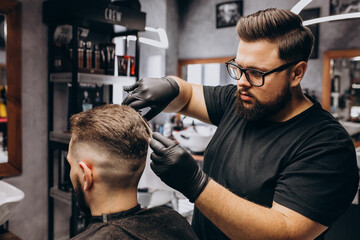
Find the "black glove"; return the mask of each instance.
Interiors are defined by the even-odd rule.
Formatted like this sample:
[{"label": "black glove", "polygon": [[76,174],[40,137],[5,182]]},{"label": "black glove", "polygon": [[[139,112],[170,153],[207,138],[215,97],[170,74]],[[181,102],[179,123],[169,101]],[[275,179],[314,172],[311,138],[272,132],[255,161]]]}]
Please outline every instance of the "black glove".
[{"label": "black glove", "polygon": [[146,78],[142,79],[131,86],[123,89],[128,92],[131,91],[133,92],[125,98],[122,103],[124,105],[128,105],[133,108],[137,110],[147,107],[152,108],[143,116],[149,121],[167,107],[169,103],[177,97],[179,93],[179,87],[176,81],[169,77],[164,77],[162,78]]},{"label": "black glove", "polygon": [[154,133],[153,138],[150,143],[150,147],[154,150],[150,157],[152,161],[150,165],[155,174],[159,176],[161,180],[171,187],[181,192],[192,202],[194,202],[204,189],[208,183],[210,179],[201,169],[195,161],[187,151],[171,140],[158,133]]}]

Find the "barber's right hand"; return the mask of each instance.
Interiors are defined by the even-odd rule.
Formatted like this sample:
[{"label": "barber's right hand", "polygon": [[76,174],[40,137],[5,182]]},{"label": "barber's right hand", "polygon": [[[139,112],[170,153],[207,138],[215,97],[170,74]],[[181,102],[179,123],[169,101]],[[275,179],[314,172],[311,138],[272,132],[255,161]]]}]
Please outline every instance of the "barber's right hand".
[{"label": "barber's right hand", "polygon": [[165,137],[159,133],[155,132],[153,138],[150,142],[150,146],[153,151],[150,157],[152,161],[150,164],[151,168],[157,176],[159,176],[161,180],[171,187],[179,191],[192,202],[194,202],[206,187],[210,179],[202,170],[196,162],[188,152],[173,141]]},{"label": "barber's right hand", "polygon": [[137,82],[133,85],[127,88],[124,88],[124,90],[131,93],[123,100],[122,105],[128,105],[136,110],[142,109],[148,107],[151,109],[144,115],[145,120],[150,120],[157,115],[168,106],[170,102],[174,100],[179,94],[179,86],[175,80],[170,77],[163,77],[161,78],[144,78]]}]

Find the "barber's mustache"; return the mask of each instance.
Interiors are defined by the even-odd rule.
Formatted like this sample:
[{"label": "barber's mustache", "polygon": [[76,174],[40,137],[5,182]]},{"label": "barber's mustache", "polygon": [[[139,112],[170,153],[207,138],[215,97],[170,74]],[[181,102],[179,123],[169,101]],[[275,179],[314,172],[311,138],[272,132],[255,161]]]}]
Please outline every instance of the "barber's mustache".
[{"label": "barber's mustache", "polygon": [[235,94],[234,93],[235,97],[240,97],[241,94],[243,94],[247,95],[256,99],[256,95],[255,97],[252,93],[251,94],[247,88],[241,88],[243,87],[239,88],[238,88]]}]

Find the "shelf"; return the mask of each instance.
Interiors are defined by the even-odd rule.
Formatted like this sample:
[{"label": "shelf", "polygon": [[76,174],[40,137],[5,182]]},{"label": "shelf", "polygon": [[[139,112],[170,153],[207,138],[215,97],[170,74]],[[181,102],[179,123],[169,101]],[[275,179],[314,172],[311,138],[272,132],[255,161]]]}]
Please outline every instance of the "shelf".
[{"label": "shelf", "polygon": [[[79,84],[80,83],[91,83],[111,85],[116,85],[129,86],[135,83],[137,77],[118,76],[104,75],[100,74],[82,73],[78,73],[77,75]],[[50,76],[50,81],[52,82],[65,83],[71,83],[72,79],[72,75],[71,72],[63,72],[59,73],[51,73]]]},{"label": "shelf", "polygon": [[69,144],[71,136],[70,133],[57,131],[51,131],[49,135],[50,141],[58,142],[60,143]]},{"label": "shelf", "polygon": [[[100,31],[114,31],[113,24],[120,25],[129,30],[145,31],[146,13],[140,11],[140,9],[104,2],[106,1],[92,1],[90,5],[87,0],[76,0],[78,1],[69,0],[55,1],[49,0],[43,2],[43,23],[52,24],[65,21],[72,22],[77,19],[85,21],[91,21],[92,28],[95,28]],[[111,28],[107,28],[108,25]]]},{"label": "shelf", "polygon": [[71,204],[72,202],[72,193],[70,192],[66,192],[58,189],[58,187],[52,187],[50,190],[50,197],[54,198],[55,199],[63,202],[67,204]]},{"label": "shelf", "polygon": [[[43,0],[43,21],[48,27],[48,66],[50,66],[48,75],[49,79],[48,120],[48,189],[49,193],[48,200],[48,239],[54,240],[55,207],[54,200],[70,205],[71,209],[70,230],[70,237],[79,233],[79,226],[86,226],[83,220],[79,218],[79,213],[74,200],[73,192],[64,191],[56,185],[54,170],[59,170],[58,182],[62,182],[60,178],[65,170],[62,151],[68,151],[71,134],[65,130],[63,125],[69,121],[69,116],[80,111],[83,94],[87,89],[89,97],[100,97],[103,103],[110,103],[123,99],[122,87],[134,85],[139,77],[139,53],[140,41],[139,32],[145,31],[146,13],[142,12],[140,6],[136,1],[130,6],[126,6],[122,2],[100,1],[92,1],[90,5],[88,0],[63,0],[59,1],[51,0]],[[71,53],[61,48],[72,49],[79,49],[79,40],[92,42],[93,47],[96,44],[105,46],[112,43],[113,37],[137,35],[135,46],[135,76],[122,76],[104,75],[107,73],[105,63],[101,68],[97,65],[96,69],[89,69],[80,67],[78,50]],[[64,36],[54,38],[54,34],[60,25],[68,25],[67,29],[69,36],[65,33],[68,46],[62,40]],[[62,48],[54,47],[57,40],[62,44]],[[61,68],[56,65],[59,58],[61,62]],[[80,34],[80,30],[85,30],[86,34]],[[96,94],[99,87],[100,96]],[[61,107],[53,108],[60,105]]]}]

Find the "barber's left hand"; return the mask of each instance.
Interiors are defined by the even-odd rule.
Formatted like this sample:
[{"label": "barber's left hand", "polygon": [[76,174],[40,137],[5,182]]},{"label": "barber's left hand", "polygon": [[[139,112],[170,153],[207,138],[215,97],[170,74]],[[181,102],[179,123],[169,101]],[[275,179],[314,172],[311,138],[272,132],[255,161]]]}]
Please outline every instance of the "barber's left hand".
[{"label": "barber's left hand", "polygon": [[194,202],[204,189],[209,181],[209,177],[204,173],[196,162],[187,151],[171,140],[158,133],[154,133],[153,138],[150,143],[150,147],[154,150],[150,157],[152,161],[150,165],[155,174],[159,176],[161,180],[171,187],[181,192],[192,202]]},{"label": "barber's left hand", "polygon": [[131,86],[123,89],[126,91],[132,93],[123,100],[122,104],[127,105],[137,110],[144,109],[142,108],[150,107],[150,109],[144,116],[145,119],[149,121],[150,120],[157,115],[167,107],[179,94],[180,89],[178,83],[172,77],[166,76],[168,77],[156,78],[144,78],[137,82]]}]

